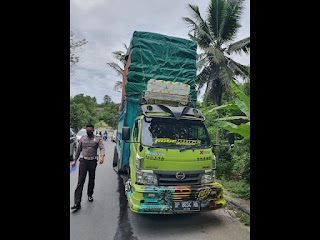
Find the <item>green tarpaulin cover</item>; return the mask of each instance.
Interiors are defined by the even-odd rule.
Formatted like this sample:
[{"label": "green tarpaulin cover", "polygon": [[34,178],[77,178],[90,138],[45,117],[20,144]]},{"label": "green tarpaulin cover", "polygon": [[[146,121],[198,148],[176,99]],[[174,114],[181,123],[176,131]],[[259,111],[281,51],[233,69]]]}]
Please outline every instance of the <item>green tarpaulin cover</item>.
[{"label": "green tarpaulin cover", "polygon": [[131,50],[130,59],[131,63],[128,67],[129,72],[126,77],[128,81],[125,86],[125,90],[126,96],[141,94],[146,88],[147,82],[151,79],[179,82],[190,85],[190,93],[192,97],[192,100],[196,101],[197,96],[197,92],[195,88],[197,47],[196,43],[190,40],[155,33],[135,31],[132,38],[126,55],[128,56]]}]

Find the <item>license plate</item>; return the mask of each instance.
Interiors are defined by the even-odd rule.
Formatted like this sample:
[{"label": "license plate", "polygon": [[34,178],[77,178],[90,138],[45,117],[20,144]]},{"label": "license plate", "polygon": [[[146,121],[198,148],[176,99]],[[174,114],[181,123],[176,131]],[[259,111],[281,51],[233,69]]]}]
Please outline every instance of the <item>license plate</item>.
[{"label": "license plate", "polygon": [[180,202],[173,202],[173,210],[176,211],[200,211],[200,205],[199,201],[182,201]]}]

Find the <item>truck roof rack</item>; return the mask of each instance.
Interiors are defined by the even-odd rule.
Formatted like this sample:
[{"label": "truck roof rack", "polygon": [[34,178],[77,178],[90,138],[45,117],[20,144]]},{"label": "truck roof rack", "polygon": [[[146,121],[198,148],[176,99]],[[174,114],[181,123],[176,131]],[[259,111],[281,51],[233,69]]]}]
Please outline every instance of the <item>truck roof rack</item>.
[{"label": "truck roof rack", "polygon": [[[169,113],[170,115],[168,116],[173,117],[175,117],[178,121],[180,118],[187,117],[196,118],[202,120],[204,122],[205,118],[200,110],[198,109],[186,106],[178,106],[178,107],[166,105],[158,104],[159,105],[149,104],[143,104],[145,105],[141,105],[140,109],[142,114],[148,117],[152,116],[153,117],[157,116],[160,117],[165,117],[162,113]],[[160,112],[160,115],[156,115],[157,113],[159,114]]]}]

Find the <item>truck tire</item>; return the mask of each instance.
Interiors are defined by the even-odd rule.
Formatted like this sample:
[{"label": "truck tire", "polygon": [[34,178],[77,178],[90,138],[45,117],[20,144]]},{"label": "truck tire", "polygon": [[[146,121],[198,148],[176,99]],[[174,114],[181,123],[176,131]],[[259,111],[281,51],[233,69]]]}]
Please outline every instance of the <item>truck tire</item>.
[{"label": "truck tire", "polygon": [[128,176],[129,178],[130,176],[130,166],[129,165],[125,165],[125,172]]},{"label": "truck tire", "polygon": [[118,162],[118,155],[117,150],[115,145],[114,150],[113,165],[113,167],[116,167]]},{"label": "truck tire", "polygon": [[125,165],[122,169],[120,164],[119,161],[119,157],[118,160],[117,167],[118,165],[117,170],[118,168],[117,172],[118,170],[118,174],[126,174],[126,170]]}]

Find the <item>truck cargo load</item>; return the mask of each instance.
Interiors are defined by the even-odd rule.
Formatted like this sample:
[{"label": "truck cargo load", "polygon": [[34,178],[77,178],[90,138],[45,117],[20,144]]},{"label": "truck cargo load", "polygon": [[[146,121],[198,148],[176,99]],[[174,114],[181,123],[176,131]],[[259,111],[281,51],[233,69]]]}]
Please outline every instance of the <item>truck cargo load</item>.
[{"label": "truck cargo load", "polygon": [[126,55],[125,75],[123,79],[122,99],[121,104],[123,101],[125,96],[134,96],[142,94],[147,88],[147,81],[152,79],[175,82],[190,85],[190,94],[194,103],[197,99],[197,92],[195,88],[196,70],[197,47],[196,43],[189,40],[155,33],[135,31],[130,42]]}]

